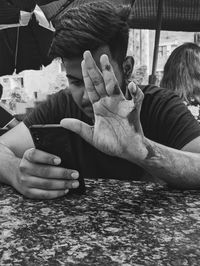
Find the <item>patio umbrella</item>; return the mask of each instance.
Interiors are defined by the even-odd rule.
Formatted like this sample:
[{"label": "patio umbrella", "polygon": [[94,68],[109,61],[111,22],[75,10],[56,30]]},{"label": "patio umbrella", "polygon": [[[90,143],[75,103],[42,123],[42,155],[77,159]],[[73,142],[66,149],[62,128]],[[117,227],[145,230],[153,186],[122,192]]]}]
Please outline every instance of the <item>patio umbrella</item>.
[{"label": "patio umbrella", "polygon": [[20,11],[25,11],[29,12],[33,11],[36,5],[38,5],[42,10],[49,21],[53,21],[56,15],[58,14],[70,4],[75,0],[0,0],[0,24],[13,24],[19,22],[20,18]]},{"label": "patio umbrella", "polygon": [[[178,31],[187,31],[194,32],[200,30],[200,0],[162,0],[162,23],[161,30]],[[133,6],[130,19],[130,27],[138,29],[157,29],[157,22],[158,8],[160,0],[134,0]]]},{"label": "patio umbrella", "polygon": [[[79,6],[85,3],[93,3],[97,2],[102,3],[102,1],[100,0],[57,0],[51,1],[53,0],[36,0],[36,2],[40,7],[44,13],[47,19],[53,23],[54,26],[56,21],[65,9],[65,11],[69,8],[76,7],[74,6]],[[135,1],[133,0],[110,0],[110,2],[114,3],[116,7],[131,5]]]},{"label": "patio umbrella", "polygon": [[[36,4],[39,5],[49,22],[54,22],[66,8],[80,5],[86,2],[101,2],[101,0],[34,0],[0,0],[0,10],[4,6],[2,10],[3,17],[0,20],[0,75],[12,74],[14,71],[18,73],[23,70],[28,69],[39,69],[42,65],[46,65],[50,63],[48,56],[48,52],[51,42],[53,36],[53,32],[39,25],[33,14],[31,19],[27,26],[18,26],[24,24],[20,21],[20,17],[24,17],[22,15],[27,15],[25,11],[29,11],[33,9]],[[111,0],[117,5],[129,5],[133,0]]]},{"label": "patio umbrella", "polygon": [[3,24],[15,24],[19,22],[20,18],[20,11],[32,12],[34,10],[36,3],[35,5],[35,1],[31,0],[0,0],[0,25]]},{"label": "patio umbrella", "polygon": [[48,52],[51,42],[53,35],[53,31],[43,27],[38,22],[34,13],[33,13],[29,22],[27,26],[12,27],[0,30],[0,76],[4,75],[13,74],[13,72],[18,73],[26,69],[40,69],[42,65],[46,66],[51,62],[48,56]]}]

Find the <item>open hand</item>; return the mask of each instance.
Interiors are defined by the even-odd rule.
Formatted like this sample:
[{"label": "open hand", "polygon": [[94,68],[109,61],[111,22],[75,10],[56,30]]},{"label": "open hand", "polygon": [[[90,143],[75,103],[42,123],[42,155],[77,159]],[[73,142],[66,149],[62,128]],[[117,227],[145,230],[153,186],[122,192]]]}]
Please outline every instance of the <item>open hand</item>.
[{"label": "open hand", "polygon": [[129,85],[128,88],[132,97],[132,100],[127,100],[123,94],[120,88],[107,55],[102,55],[100,59],[101,67],[101,72],[98,68],[90,52],[86,51],[84,54],[84,59],[82,62],[82,71],[85,87],[88,93],[89,98],[93,106],[95,121],[94,126],[90,126],[83,122],[76,119],[72,119],[68,118],[61,121],[61,126],[71,130],[77,133],[87,141],[98,149],[107,154],[127,159],[130,151],[134,151],[136,160],[144,156],[143,143],[143,133],[140,121],[140,111],[143,98],[143,93],[132,81]]}]

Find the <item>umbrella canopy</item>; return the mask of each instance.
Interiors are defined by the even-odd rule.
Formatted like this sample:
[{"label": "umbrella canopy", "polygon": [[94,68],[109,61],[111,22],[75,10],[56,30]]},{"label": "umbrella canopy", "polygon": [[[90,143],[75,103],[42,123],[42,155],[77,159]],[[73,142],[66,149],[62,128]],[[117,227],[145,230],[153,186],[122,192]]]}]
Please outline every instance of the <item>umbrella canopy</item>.
[{"label": "umbrella canopy", "polygon": [[[44,11],[47,13],[47,17],[52,15],[56,13],[60,7],[62,7],[65,2],[68,2],[68,0],[17,0],[0,0],[0,25],[5,24],[14,24],[19,23],[20,19],[20,11],[32,12],[35,9],[36,5],[43,6]],[[51,3],[51,5],[50,6],[47,4]]]},{"label": "umbrella canopy", "polygon": [[[45,28],[51,27],[48,22],[49,21],[53,22],[57,20],[64,9],[85,3],[85,0],[9,0],[0,0],[0,14],[4,14],[0,18],[0,76],[10,74],[14,72],[18,73],[26,69],[39,69],[42,65],[46,66],[51,62],[48,56],[48,52],[53,36],[53,32]],[[38,16],[36,21],[35,13],[24,11],[30,11],[38,4],[48,20],[46,25],[40,20]],[[117,5],[131,4],[132,0],[111,0]],[[97,1],[101,3],[101,0],[86,0],[88,2],[92,2]]]},{"label": "umbrella canopy", "polygon": [[27,26],[23,26],[8,28],[0,30],[0,76],[4,75],[13,74],[13,72],[18,73],[26,69],[40,69],[42,65],[47,65],[51,62],[48,56],[48,52],[52,39],[53,35],[53,31],[47,29],[40,25],[36,19],[35,15],[33,14]]},{"label": "umbrella canopy", "polygon": [[[18,20],[19,22],[20,16],[20,10],[32,12],[36,4],[41,8],[45,15],[47,19],[53,23],[55,18],[65,9],[69,6],[71,7],[74,6],[80,5],[86,2],[97,2],[97,1],[101,3],[101,0],[1,0],[0,3],[0,24],[17,23]],[[128,4],[132,3],[135,0],[109,0],[112,2],[117,5],[121,5]]]},{"label": "umbrella canopy", "polygon": [[[163,0],[162,17],[162,23],[161,28],[162,30],[177,31],[192,31],[190,32],[200,31],[200,0]],[[130,27],[138,29],[157,29],[157,20],[158,8],[159,0],[134,0],[134,2],[130,19]]]},{"label": "umbrella canopy", "polygon": [[[161,30],[180,31],[199,31],[200,25],[200,0],[163,0],[162,26]],[[39,5],[45,14],[48,20],[52,19],[60,12],[64,9],[70,4],[79,4],[89,0],[0,0],[0,24],[12,23],[16,23],[19,19],[20,14],[20,10],[29,11],[33,10],[36,4]],[[117,4],[123,4],[128,2],[133,3],[133,6],[130,21],[130,27],[137,29],[157,29],[157,9],[159,0],[110,0]]]},{"label": "umbrella canopy", "polygon": [[14,6],[10,4],[9,4],[7,0],[1,0],[0,3],[0,24],[6,24],[17,23],[19,22],[20,14],[20,9],[19,7],[17,8]]}]

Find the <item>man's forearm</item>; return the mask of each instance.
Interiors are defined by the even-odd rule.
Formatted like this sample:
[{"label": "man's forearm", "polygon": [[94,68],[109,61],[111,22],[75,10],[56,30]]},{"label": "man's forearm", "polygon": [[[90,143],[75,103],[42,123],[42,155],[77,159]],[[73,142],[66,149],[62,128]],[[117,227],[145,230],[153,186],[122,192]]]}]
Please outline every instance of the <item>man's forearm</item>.
[{"label": "man's forearm", "polygon": [[[144,148],[145,146],[146,151],[144,159],[137,161],[137,164],[141,166],[145,170],[154,177],[158,178],[164,181],[171,186],[175,188],[186,189],[200,189],[200,154],[196,153],[186,152],[167,147],[147,139],[145,139],[145,143]],[[135,162],[134,155],[129,154],[128,160]]]},{"label": "man's forearm", "polygon": [[19,171],[19,167],[20,161],[22,159],[16,157],[14,153],[8,148],[2,144],[0,142],[0,183],[4,183],[10,185],[12,185],[12,181],[17,177]]}]

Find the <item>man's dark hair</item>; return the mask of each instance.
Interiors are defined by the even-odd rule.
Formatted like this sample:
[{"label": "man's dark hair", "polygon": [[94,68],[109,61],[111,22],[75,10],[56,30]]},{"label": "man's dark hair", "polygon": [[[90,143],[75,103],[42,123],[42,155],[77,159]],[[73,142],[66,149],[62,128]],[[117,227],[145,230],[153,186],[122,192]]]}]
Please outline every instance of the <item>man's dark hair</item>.
[{"label": "man's dark hair", "polygon": [[110,49],[112,57],[121,65],[126,55],[128,43],[128,35],[129,29],[127,21],[130,9],[128,8],[121,10],[107,0],[103,0],[99,2],[87,3],[70,8],[64,12],[57,21],[55,25],[56,30],[54,36],[50,50],[50,56],[52,59],[57,58],[67,58],[69,59],[82,56],[85,50],[90,50],[91,52],[104,45],[108,45]]}]

